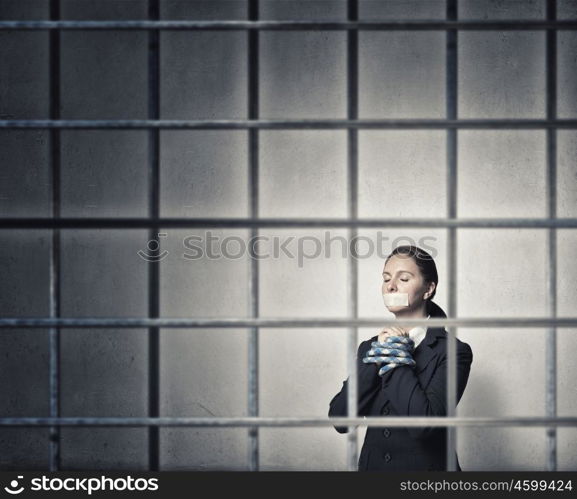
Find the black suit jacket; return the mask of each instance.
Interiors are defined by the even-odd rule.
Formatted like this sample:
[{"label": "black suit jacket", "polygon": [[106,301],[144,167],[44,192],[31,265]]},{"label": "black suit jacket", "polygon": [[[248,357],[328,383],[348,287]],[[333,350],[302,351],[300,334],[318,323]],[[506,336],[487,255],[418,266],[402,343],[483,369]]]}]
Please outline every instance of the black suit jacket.
[{"label": "black suit jacket", "polygon": [[[425,337],[412,353],[416,366],[401,365],[389,371],[381,378],[378,374],[379,367],[375,364],[364,364],[362,360],[373,341],[377,341],[377,336],[361,343],[357,353],[358,379],[358,416],[446,416],[446,394],[447,334],[446,329],[429,327]],[[368,427],[358,464],[359,471],[379,470],[388,471],[446,470],[446,427]],[[461,398],[467,383],[473,356],[470,346],[457,338],[457,403]],[[330,402],[329,417],[342,417],[347,415],[347,379],[343,384],[342,389]],[[334,427],[340,434],[348,431],[347,427]],[[457,471],[462,470],[457,459]]]}]

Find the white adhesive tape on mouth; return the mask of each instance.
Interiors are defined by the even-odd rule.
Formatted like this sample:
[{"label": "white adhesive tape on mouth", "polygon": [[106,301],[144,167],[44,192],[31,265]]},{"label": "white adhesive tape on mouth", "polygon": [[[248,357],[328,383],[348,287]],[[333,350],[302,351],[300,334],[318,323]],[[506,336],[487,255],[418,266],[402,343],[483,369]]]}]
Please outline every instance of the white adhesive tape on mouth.
[{"label": "white adhesive tape on mouth", "polygon": [[408,299],[408,293],[390,293],[388,294],[383,294],[383,299],[386,306],[409,306]]}]

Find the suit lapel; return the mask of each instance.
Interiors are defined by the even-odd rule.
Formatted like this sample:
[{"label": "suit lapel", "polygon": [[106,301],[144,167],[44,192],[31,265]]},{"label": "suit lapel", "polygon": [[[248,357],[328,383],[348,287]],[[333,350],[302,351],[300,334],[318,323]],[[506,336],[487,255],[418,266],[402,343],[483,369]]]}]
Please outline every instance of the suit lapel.
[{"label": "suit lapel", "polygon": [[446,334],[443,328],[430,328],[427,329],[426,336],[414,351],[413,354],[413,358],[416,363],[415,370],[419,373],[426,369],[429,363],[439,355],[439,349],[435,348],[438,338],[442,337]]}]

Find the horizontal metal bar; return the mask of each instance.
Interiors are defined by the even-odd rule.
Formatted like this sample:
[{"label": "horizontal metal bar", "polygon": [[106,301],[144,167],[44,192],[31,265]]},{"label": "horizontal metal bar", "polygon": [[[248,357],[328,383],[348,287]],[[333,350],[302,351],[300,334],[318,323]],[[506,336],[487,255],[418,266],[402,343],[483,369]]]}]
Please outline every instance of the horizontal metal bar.
[{"label": "horizontal metal bar", "polygon": [[25,418],[9,417],[0,419],[0,426],[117,426],[125,427],[130,426],[215,427],[302,427],[346,426],[357,425],[372,427],[380,426],[395,427],[477,427],[518,426],[529,427],[552,426],[577,426],[577,417],[560,417],[556,418],[542,417],[445,417],[375,417],[365,418],[361,417],[351,418],[342,417],[332,418],[266,417],[162,417],[157,418],[135,417],[109,417]]},{"label": "horizontal metal bar", "polygon": [[47,328],[51,327],[72,328],[146,328],[151,327],[174,328],[321,328],[378,327],[402,325],[410,327],[419,326],[439,327],[443,326],[466,327],[478,328],[482,327],[517,328],[521,327],[542,328],[554,326],[559,327],[577,327],[577,317],[553,318],[549,317],[541,318],[439,318],[402,320],[398,319],[366,318],[312,318],[308,319],[296,318],[211,318],[204,317],[194,318],[64,318],[46,318],[42,317],[30,318],[17,317],[13,318],[0,318],[0,328]]},{"label": "horizontal metal bar", "polygon": [[269,120],[265,119],[255,120],[232,119],[228,120],[150,120],[142,119],[132,120],[0,120],[0,128],[5,129],[88,129],[164,129],[179,130],[252,129],[278,130],[313,129],[325,130],[330,129],[573,129],[577,128],[577,119],[461,119],[457,120],[437,119],[335,119]]},{"label": "horizontal metal bar", "polygon": [[400,227],[443,228],[455,227],[460,228],[525,228],[529,229],[544,228],[577,228],[577,218],[461,218],[457,219],[437,218],[364,218],[357,219],[331,218],[260,218],[256,219],[234,218],[98,218],[50,218],[0,217],[0,229],[144,229],[155,227],[182,229],[189,228],[329,228],[377,228]]},{"label": "horizontal metal bar", "polygon": [[290,31],[315,30],[333,31],[350,30],[390,31],[423,30],[548,30],[554,29],[572,30],[577,28],[577,20],[560,20],[556,21],[515,19],[517,20],[463,20],[457,21],[435,20],[398,20],[376,21],[296,21],[292,20],[284,21],[242,21],[238,20],[224,21],[167,20],[161,21],[132,20],[116,21],[40,21],[28,20],[0,22],[0,30],[52,30],[56,29],[65,30],[154,30],[286,30]]}]

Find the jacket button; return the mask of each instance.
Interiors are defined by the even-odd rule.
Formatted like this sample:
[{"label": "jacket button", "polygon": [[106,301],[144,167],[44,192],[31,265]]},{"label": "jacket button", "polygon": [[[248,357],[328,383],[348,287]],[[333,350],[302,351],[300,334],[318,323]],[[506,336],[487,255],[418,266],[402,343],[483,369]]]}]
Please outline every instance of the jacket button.
[{"label": "jacket button", "polygon": [[388,407],[386,407],[382,410],[382,414],[386,414],[385,415],[389,414],[389,412],[390,412]]},{"label": "jacket button", "polygon": [[386,453],[385,455],[384,453],[384,458],[386,462],[387,462],[391,461],[391,457],[390,453]]},{"label": "jacket button", "polygon": [[386,438],[390,437],[391,433],[392,432],[388,429],[385,429],[383,432],[384,437]]}]

